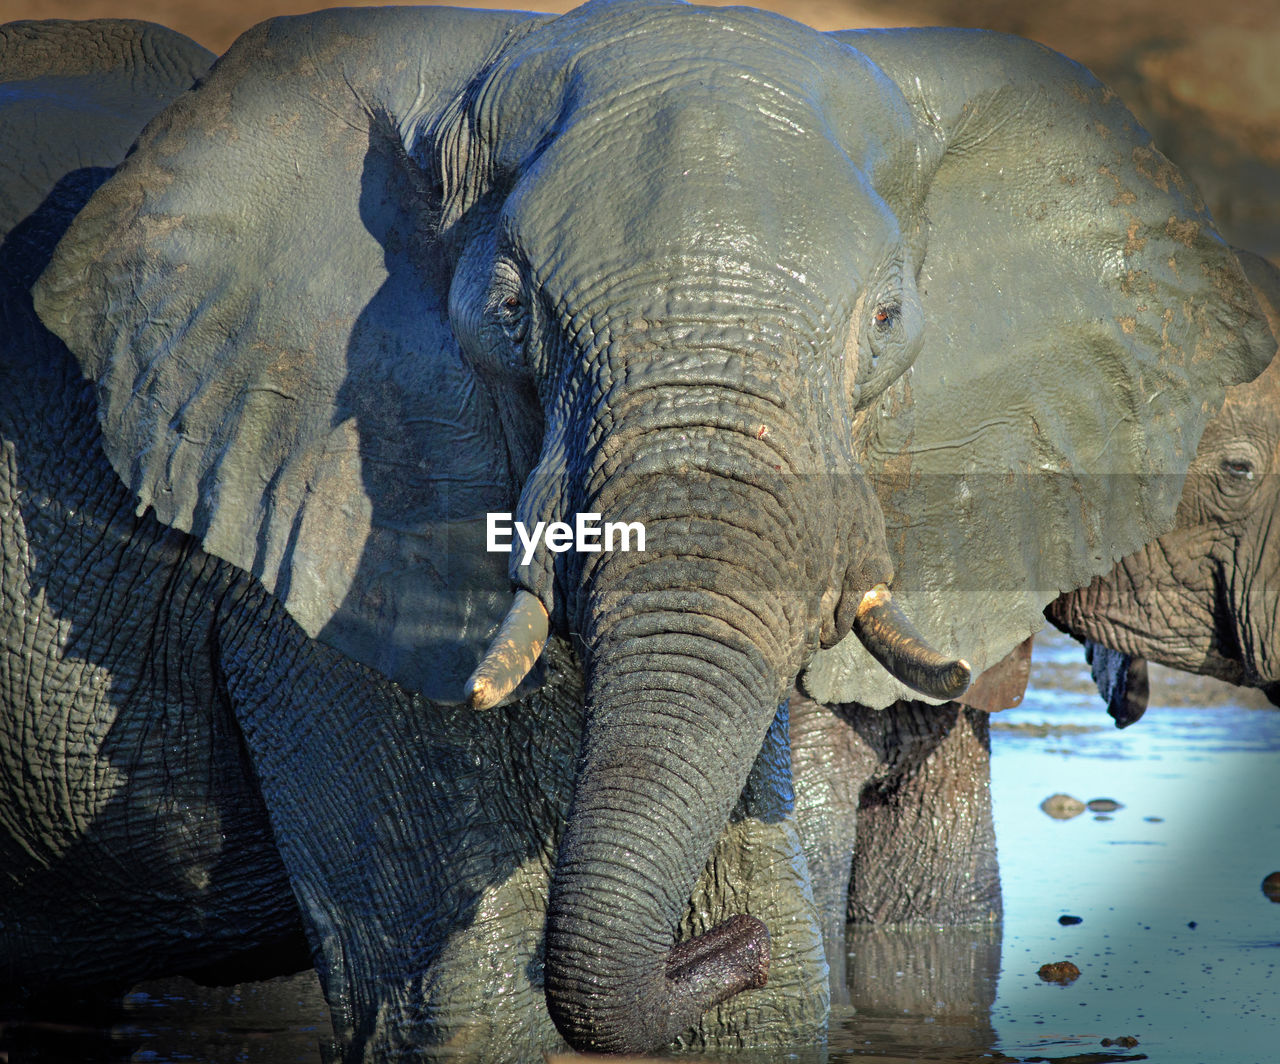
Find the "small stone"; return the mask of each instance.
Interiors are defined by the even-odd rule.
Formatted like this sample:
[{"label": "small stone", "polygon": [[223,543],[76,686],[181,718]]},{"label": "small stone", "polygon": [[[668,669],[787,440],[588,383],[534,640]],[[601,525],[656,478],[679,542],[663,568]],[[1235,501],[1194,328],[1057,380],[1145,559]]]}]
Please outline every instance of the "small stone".
[{"label": "small stone", "polygon": [[1280,903],[1280,871],[1276,871],[1271,873],[1264,878],[1261,888],[1264,894],[1273,902]]},{"label": "small stone", "polygon": [[1078,925],[1083,922],[1083,918],[1078,916],[1065,914],[1058,917],[1058,923],[1063,926],[1069,926]]},{"label": "small stone", "polygon": [[1073,963],[1068,960],[1043,964],[1038,971],[1039,978],[1043,981],[1054,983],[1065,986],[1074,982],[1080,975],[1080,969]]},{"label": "small stone", "polygon": [[1086,807],[1085,803],[1067,794],[1058,793],[1046,798],[1040,805],[1040,809],[1047,815],[1055,819],[1070,819],[1079,815],[1085,811]]},{"label": "small stone", "polygon": [[1109,813],[1117,811],[1124,808],[1123,804],[1113,799],[1107,798],[1097,798],[1090,800],[1087,804],[1087,809],[1096,813]]}]

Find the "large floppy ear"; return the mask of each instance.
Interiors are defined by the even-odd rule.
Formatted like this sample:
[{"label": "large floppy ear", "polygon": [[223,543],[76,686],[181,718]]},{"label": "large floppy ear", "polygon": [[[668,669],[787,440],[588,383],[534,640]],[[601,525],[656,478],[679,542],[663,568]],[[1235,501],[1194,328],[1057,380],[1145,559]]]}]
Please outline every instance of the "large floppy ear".
[{"label": "large floppy ear", "polygon": [[438,118],[512,40],[540,22],[534,15],[436,8],[341,9],[265,22],[242,36],[197,89],[156,117],[119,171],[97,192],[69,230],[36,288],[37,310],[97,382],[105,449],[116,471],[161,521],[195,534],[206,550],[258,576],[306,631],[413,690],[455,702],[510,600],[506,553],[485,552],[485,513],[512,509],[518,495],[492,401],[462,364],[446,311],[453,266],[433,224],[430,183],[416,159]]},{"label": "large floppy ear", "polygon": [[116,166],[144,123],[204,73],[215,56],[181,34],[147,22],[118,19],[19,21],[0,26],[0,79],[6,86],[0,102],[0,142],[11,147],[0,156],[0,234],[7,234],[39,207],[56,183],[74,171]]},{"label": "large floppy ear", "polygon": [[[1119,100],[1080,66],[1032,42],[985,32],[937,30],[842,32],[837,38],[868,56],[898,86],[914,112],[924,170],[919,203],[923,250],[918,284],[926,320],[924,346],[914,366],[856,426],[865,467],[877,482],[896,568],[894,593],[932,643],[968,659],[979,673],[1043,625],[1042,608],[1061,591],[1079,586],[1172,525],[1186,468],[1226,386],[1251,379],[1263,370],[1276,347],[1238,264],[1213,227],[1197,192],[1158,151]],[[876,668],[855,639],[818,654],[802,683],[819,700],[882,706],[911,694]]]}]

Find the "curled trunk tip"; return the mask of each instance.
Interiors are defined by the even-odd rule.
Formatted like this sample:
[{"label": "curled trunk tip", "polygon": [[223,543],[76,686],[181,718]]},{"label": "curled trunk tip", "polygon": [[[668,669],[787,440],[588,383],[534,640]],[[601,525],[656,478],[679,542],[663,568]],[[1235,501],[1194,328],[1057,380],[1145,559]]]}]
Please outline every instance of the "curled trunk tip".
[{"label": "curled trunk tip", "polygon": [[554,966],[549,970],[546,1001],[553,1020],[565,1039],[579,1052],[619,1054],[652,1053],[664,1050],[706,1011],[744,991],[767,986],[771,955],[769,930],[758,917],[738,913],[700,935],[674,945],[658,970],[618,968],[618,958],[605,958],[599,971],[579,985],[560,986]]},{"label": "curled trunk tip", "polygon": [[702,991],[700,1005],[705,1010],[745,990],[762,988],[767,985],[770,960],[770,937],[766,925],[756,917],[740,913],[699,936],[678,944],[669,955],[666,968],[666,978],[674,983],[700,981],[709,988]]},{"label": "curled trunk tip", "polygon": [[964,692],[970,683],[971,667],[966,660],[944,656],[928,644],[893,599],[889,587],[878,584],[865,594],[856,611],[853,629],[869,652],[894,677],[913,689],[931,697],[950,700]]},{"label": "curled trunk tip", "polygon": [[539,599],[528,591],[520,590],[515,595],[511,606],[481,662],[465,684],[466,703],[473,709],[484,710],[497,706],[515,690],[532,669],[546,642],[549,627],[547,611]]}]

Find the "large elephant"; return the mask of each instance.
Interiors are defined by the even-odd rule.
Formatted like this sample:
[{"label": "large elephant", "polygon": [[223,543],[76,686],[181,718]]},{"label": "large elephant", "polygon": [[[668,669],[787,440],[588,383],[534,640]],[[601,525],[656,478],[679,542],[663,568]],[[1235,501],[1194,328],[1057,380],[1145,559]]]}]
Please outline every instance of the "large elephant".
[{"label": "large elephant", "polygon": [[[590,4],[561,18],[441,9],[338,11],[263,23],[151,123],[121,167],[81,206],[87,186],[51,177],[10,290],[20,331],[4,353],[6,786],[3,970],[27,984],[136,978],[143,953],[165,969],[249,962],[303,926],[349,1055],[444,1047],[523,1056],[560,1043],[609,1050],[809,1038],[825,1023],[826,967],[792,809],[785,697],[798,677],[819,698],[884,705],[916,688],[941,699],[1028,636],[1050,597],[1087,581],[1170,525],[1185,466],[1225,387],[1256,376],[1272,352],[1248,287],[1193,195],[1116,100],[1077,66],[1027,41],[943,30],[824,35],[772,15],[646,1]],[[491,513],[534,526],[590,513],[647,527],[645,551],[486,550]],[[945,654],[925,649],[884,599],[889,582]],[[1144,470],[1136,496],[1112,497],[1107,472]],[[1004,494],[1005,515],[983,522],[973,488]],[[72,210],[79,209],[34,289],[35,322],[26,288]],[[902,377],[918,354],[946,367],[927,381]]]}]

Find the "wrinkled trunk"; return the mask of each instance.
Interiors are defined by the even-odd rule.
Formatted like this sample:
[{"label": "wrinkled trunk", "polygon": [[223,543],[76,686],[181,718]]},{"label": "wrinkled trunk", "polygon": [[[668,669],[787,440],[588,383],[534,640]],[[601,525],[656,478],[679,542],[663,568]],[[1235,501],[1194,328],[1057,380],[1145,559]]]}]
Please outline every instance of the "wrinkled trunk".
[{"label": "wrinkled trunk", "polygon": [[1274,635],[1280,625],[1280,594],[1272,577],[1280,558],[1280,526],[1274,520],[1275,496],[1258,498],[1252,511],[1238,523],[1221,527],[1210,522],[1175,529],[1119,562],[1110,572],[1094,579],[1089,586],[1061,595],[1044,611],[1051,622],[1081,641],[1088,640],[1132,658],[1142,658],[1185,671],[1213,676],[1236,684],[1268,688],[1280,675],[1280,660]]},{"label": "wrinkled trunk", "polygon": [[[794,537],[807,522],[796,515],[786,478],[759,475],[758,463],[723,452],[706,463],[714,472],[613,477],[592,501],[591,509],[647,523],[646,554],[598,554],[581,576],[578,626],[586,645],[586,722],[582,760],[551,890],[547,932],[546,991],[550,1013],[567,1040],[580,1050],[642,1053],[668,1044],[710,1007],[767,979],[769,935],[762,922],[743,913],[678,946],[674,936],[697,880],[728,818],[818,623],[815,565],[798,560]],[[663,454],[662,432],[645,436],[646,455]],[[635,470],[644,460],[637,457],[616,467]]]},{"label": "wrinkled trunk", "polygon": [[745,635],[718,619],[660,608],[631,614],[608,633],[593,662],[587,694],[589,711],[583,763],[561,849],[550,904],[547,945],[547,994],[555,1023],[576,1048],[613,1052],[641,1052],[667,1045],[708,1008],[742,990],[765,984],[769,960],[768,933],[760,922],[745,916],[732,919],[699,938],[675,946],[673,931],[685,911],[692,890],[744,784],[779,701],[779,662],[767,660]]}]

